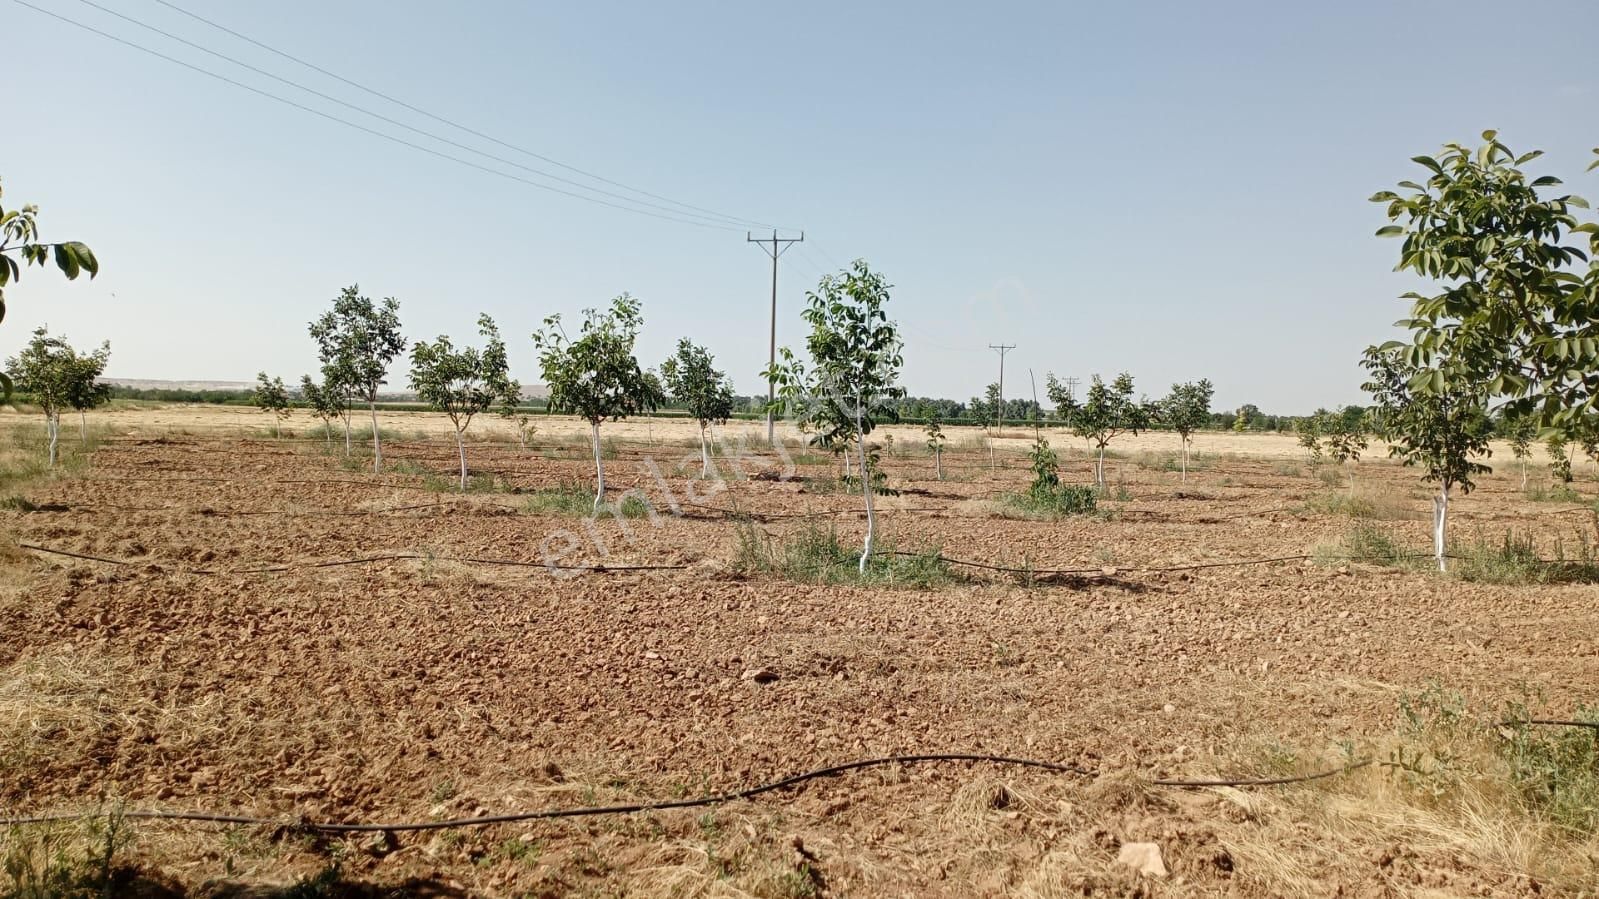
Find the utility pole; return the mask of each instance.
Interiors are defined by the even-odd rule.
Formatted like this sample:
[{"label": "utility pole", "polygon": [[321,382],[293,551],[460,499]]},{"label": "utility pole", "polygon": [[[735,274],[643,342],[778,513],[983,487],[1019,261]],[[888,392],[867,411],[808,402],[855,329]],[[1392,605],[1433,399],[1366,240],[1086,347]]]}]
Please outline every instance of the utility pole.
[{"label": "utility pole", "polygon": [[[775,340],[777,301],[778,259],[792,244],[804,241],[804,232],[797,238],[779,238],[778,233],[774,230],[770,239],[755,239],[748,231],[746,237],[747,243],[756,243],[772,258],[771,309],[769,340],[769,367],[775,367]],[[774,415],[771,405],[775,400],[775,381],[769,378],[768,382],[769,392],[768,397],[769,401],[766,418],[768,444],[775,444]]]},{"label": "utility pole", "polygon": [[1016,348],[1016,345],[989,345],[989,348],[998,352],[1000,358],[999,385],[999,395],[996,413],[996,428],[1002,429],[1003,425],[1004,398],[1003,383],[1005,354],[1010,350]]},{"label": "utility pole", "polygon": [[1080,379],[1076,377],[1068,377],[1064,379],[1067,390],[1067,395],[1069,399],[1075,400],[1075,387],[1080,383]]}]

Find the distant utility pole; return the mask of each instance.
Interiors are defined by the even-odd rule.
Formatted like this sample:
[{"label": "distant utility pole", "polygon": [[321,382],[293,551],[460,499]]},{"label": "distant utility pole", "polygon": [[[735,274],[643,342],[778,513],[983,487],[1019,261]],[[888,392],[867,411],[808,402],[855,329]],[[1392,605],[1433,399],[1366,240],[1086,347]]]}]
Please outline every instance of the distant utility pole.
[{"label": "distant utility pole", "polygon": [[989,345],[989,348],[998,352],[1000,358],[999,385],[999,395],[996,412],[996,428],[1003,428],[1004,397],[1003,385],[1004,371],[1004,359],[1006,352],[1017,347],[1015,345]]},{"label": "distant utility pole", "polygon": [[1078,377],[1068,377],[1064,379],[1067,390],[1068,399],[1075,400],[1075,388],[1080,381]]},{"label": "distant utility pole", "polygon": [[[804,241],[804,231],[798,238],[780,239],[775,229],[770,239],[756,239],[747,231],[747,243],[756,243],[772,258],[771,311],[769,341],[769,367],[775,367],[775,338],[777,303],[778,258],[793,244]],[[769,400],[766,419],[768,444],[774,443],[774,415],[771,405],[775,400],[775,381],[769,378]]]}]

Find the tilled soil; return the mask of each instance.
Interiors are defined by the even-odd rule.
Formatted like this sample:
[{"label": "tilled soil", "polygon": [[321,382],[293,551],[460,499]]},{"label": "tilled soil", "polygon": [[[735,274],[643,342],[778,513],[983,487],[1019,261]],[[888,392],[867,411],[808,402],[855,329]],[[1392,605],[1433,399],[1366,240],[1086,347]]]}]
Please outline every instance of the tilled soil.
[{"label": "tilled soil", "polygon": [[[1201,461],[1185,483],[1165,467],[1110,462],[1114,515],[1041,521],[1004,518],[997,497],[1027,484],[1024,458],[950,453],[942,482],[923,451],[884,458],[896,496],[878,499],[888,545],[1019,570],[961,569],[964,580],[940,587],[809,585],[739,570],[740,546],[833,529],[847,543],[864,531],[858,496],[832,490],[832,465],[755,455],[721,465],[729,481],[697,481],[697,448],[640,442],[618,448],[606,466],[614,491],[637,490],[654,511],[634,519],[528,511],[528,493],[592,478],[585,447],[471,446],[468,459],[494,490],[451,494],[454,446],[418,441],[384,447],[394,472],[374,476],[310,441],[128,438],[107,441],[86,473],[27,490],[31,510],[3,513],[19,545],[0,612],[0,709],[18,716],[0,723],[0,803],[13,813],[82,809],[109,795],[131,808],[198,809],[333,822],[408,821],[711,795],[861,758],[920,753],[982,753],[1076,764],[1088,777],[965,762],[876,767],[709,809],[553,820],[310,845],[259,829],[144,823],[141,857],[193,891],[239,882],[283,882],[340,858],[345,876],[456,895],[630,894],[911,896],[1137,894],[1281,895],[1285,883],[1241,848],[1259,823],[1230,791],[1152,791],[1148,778],[1261,772],[1269,747],[1294,749],[1302,771],[1339,764],[1339,745],[1372,746],[1393,731],[1398,696],[1437,680],[1488,706],[1528,691],[1553,715],[1595,700],[1595,587],[1488,587],[1418,571],[1300,557],[1334,551],[1352,520],[1307,510],[1306,502],[1336,490],[1295,465],[1247,459]],[[1311,894],[1521,895],[1540,885],[1463,853],[1429,850],[1398,867],[1379,845],[1369,855],[1299,853]],[[1545,548],[1592,535],[1593,522],[1578,504],[1530,503],[1507,472],[1455,503],[1457,534],[1532,533]],[[1420,551],[1427,546],[1426,495],[1413,470],[1365,462],[1354,471],[1355,485],[1415,511],[1382,524]],[[1160,843],[1169,876],[1143,879],[1113,861],[1124,842]],[[1087,483],[1087,461],[1067,462],[1063,480]]]}]

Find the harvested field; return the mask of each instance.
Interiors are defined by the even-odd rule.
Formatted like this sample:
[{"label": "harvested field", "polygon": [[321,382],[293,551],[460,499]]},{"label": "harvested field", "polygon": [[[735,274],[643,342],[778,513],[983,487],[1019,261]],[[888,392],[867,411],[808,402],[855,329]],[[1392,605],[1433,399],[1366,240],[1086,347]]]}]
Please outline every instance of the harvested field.
[{"label": "harvested field", "polygon": [[[155,881],[202,896],[313,877],[336,862],[341,879],[436,895],[935,896],[1191,895],[1513,895],[1574,893],[1599,867],[1594,846],[1507,820],[1481,820],[1418,800],[1398,769],[1377,765],[1313,783],[1260,790],[1158,788],[1152,779],[1301,774],[1393,755],[1402,699],[1438,682],[1490,719],[1518,699],[1533,713],[1562,719],[1599,700],[1595,587],[1580,583],[1499,585],[1358,558],[1351,531],[1368,525],[1408,552],[1428,549],[1427,493],[1414,471],[1371,461],[1329,478],[1275,449],[1258,457],[1202,451],[1182,484],[1166,447],[1129,442],[1098,515],[1042,520],[1008,514],[1003,495],[1026,487],[1026,460],[1009,446],[948,452],[942,482],[909,428],[882,463],[899,495],[879,499],[891,548],[1006,569],[940,565],[871,584],[805,583],[748,567],[752,553],[831,533],[849,547],[863,531],[858,497],[838,489],[835,466],[798,448],[720,458],[724,481],[696,481],[698,450],[660,424],[653,443],[634,426],[606,462],[613,491],[638,490],[643,514],[587,519],[548,499],[552,486],[589,483],[587,447],[540,433],[527,448],[502,440],[469,446],[475,490],[451,492],[455,449],[440,437],[385,443],[390,470],[377,477],[316,441],[166,433],[167,419],[108,436],[79,471],[23,486],[9,512],[0,625],[0,805],[11,815],[95,809],[198,809],[315,822],[426,821],[544,809],[665,801],[735,791],[815,768],[871,757],[932,753],[994,754],[1080,766],[1087,776],[962,761],[879,766],[713,807],[318,840],[268,827],[139,821],[128,855]],[[1491,545],[1510,531],[1574,562],[1595,540],[1591,481],[1565,502],[1531,502],[1507,464],[1455,507],[1457,543]],[[1115,860],[1125,843],[1159,843],[1169,875],[1145,878]],[[1089,463],[1068,458],[1062,480],[1087,484]]]}]

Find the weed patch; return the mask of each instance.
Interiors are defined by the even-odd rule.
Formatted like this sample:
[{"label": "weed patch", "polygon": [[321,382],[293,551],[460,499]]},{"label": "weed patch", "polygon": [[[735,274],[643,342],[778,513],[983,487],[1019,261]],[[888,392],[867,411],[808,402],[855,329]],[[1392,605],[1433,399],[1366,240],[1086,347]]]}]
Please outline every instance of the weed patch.
[{"label": "weed patch", "polygon": [[859,570],[860,549],[841,543],[834,527],[810,523],[797,533],[776,539],[747,523],[739,525],[734,569],[744,574],[775,574],[800,583],[877,585],[927,589],[964,580],[941,556],[937,549],[915,552],[903,552],[886,542],[875,552],[864,573]]}]

